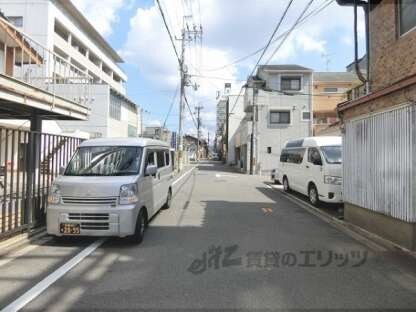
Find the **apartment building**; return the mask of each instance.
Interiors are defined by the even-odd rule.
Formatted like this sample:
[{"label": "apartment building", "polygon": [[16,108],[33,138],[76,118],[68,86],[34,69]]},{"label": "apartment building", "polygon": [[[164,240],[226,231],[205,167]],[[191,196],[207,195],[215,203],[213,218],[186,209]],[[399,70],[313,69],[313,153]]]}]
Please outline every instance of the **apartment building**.
[{"label": "apartment building", "polygon": [[[72,137],[60,135],[43,133],[42,128],[46,120],[81,120],[87,120],[91,111],[87,106],[89,102],[89,89],[91,85],[91,77],[68,62],[62,60],[54,53],[24,34],[11,24],[4,15],[0,14],[0,157],[0,185],[3,195],[0,199],[0,239],[20,232],[30,225],[44,224],[48,190],[53,180],[59,173],[59,167],[67,164],[73,153],[82,140],[78,137]],[[47,69],[49,62],[58,60],[66,70],[67,75],[57,80],[49,75]],[[56,92],[60,84],[70,84],[77,85],[72,94],[60,94]]]},{"label": "apartment building", "polygon": [[261,175],[269,174],[272,169],[276,168],[280,158],[280,153],[285,142],[290,139],[308,136],[312,135],[312,122],[311,118],[312,104],[312,70],[298,65],[265,65],[259,67],[255,76],[249,79],[245,92],[242,98],[242,104],[233,100],[230,101],[230,121],[235,118],[231,123],[235,129],[235,134],[230,132],[229,138],[234,146],[228,146],[229,150],[235,148],[234,159],[229,160],[240,167],[242,171]]},{"label": "apartment building", "polygon": [[[412,250],[416,250],[416,199],[415,195],[416,157],[416,112],[415,108],[416,90],[416,2],[403,0],[383,0],[367,2],[359,1],[369,11],[369,51],[367,51],[369,66],[368,94],[363,95],[354,91],[350,100],[338,105],[338,111],[343,122],[344,133],[343,174],[345,213],[346,220]],[[340,5],[352,5],[351,1],[337,0]]]},{"label": "apartment building", "polygon": [[313,77],[313,135],[316,136],[329,134],[332,135],[341,135],[341,131],[339,126],[337,127],[339,121],[336,110],[337,104],[344,102],[347,98],[347,92],[354,87],[358,86],[360,83],[354,72],[314,72]]},{"label": "apartment building", "polygon": [[[35,40],[59,56],[59,59],[48,62],[49,66],[45,69],[56,81],[67,75],[61,63],[68,62],[89,75],[92,79],[93,85],[90,90],[90,100],[88,104],[91,110],[91,116],[88,121],[74,121],[56,122],[62,131],[68,133],[78,130],[85,131],[92,137],[116,137],[137,136],[140,110],[126,95],[125,83],[127,78],[119,66],[123,61],[117,53],[95,29],[92,25],[77,9],[69,0],[0,0],[0,9],[12,23]],[[79,87],[72,80],[70,85],[60,84],[56,89],[57,93],[65,95],[75,94]]]},{"label": "apartment building", "polygon": [[146,126],[144,129],[142,136],[146,138],[156,139],[157,140],[161,140],[171,144],[172,140],[172,132],[166,128],[159,126]]},{"label": "apartment building", "polygon": [[[238,95],[239,91],[231,90],[231,84],[225,84],[225,88],[218,101],[217,107],[223,107],[223,120],[220,127],[216,127],[221,135],[217,136],[220,150],[225,161],[228,165],[237,166],[241,168],[246,168],[246,165],[241,158],[241,137],[247,134],[243,134],[243,130],[245,129],[245,125],[243,125],[243,121],[246,116],[244,109],[244,96]],[[219,119],[217,114],[217,120]]]}]

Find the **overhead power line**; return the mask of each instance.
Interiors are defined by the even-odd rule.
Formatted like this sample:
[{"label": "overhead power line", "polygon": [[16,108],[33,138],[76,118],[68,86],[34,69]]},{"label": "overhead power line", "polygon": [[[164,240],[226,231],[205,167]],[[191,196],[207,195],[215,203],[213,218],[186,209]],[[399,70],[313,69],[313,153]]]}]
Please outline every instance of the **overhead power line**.
[{"label": "overhead power line", "polygon": [[171,111],[176,100],[179,89],[179,84],[176,89],[173,97],[167,114],[163,124],[163,128],[164,128],[171,113]]},{"label": "overhead power line", "polygon": [[161,15],[166,29],[170,39],[172,45],[176,56],[179,64],[181,64],[181,59],[178,52],[172,35],[167,23],[165,15],[162,8],[159,0],[156,0]]},{"label": "overhead power line", "polygon": [[[293,0],[290,0],[287,5],[277,24],[274,29],[267,43],[263,49],[261,54],[251,72],[249,76],[247,77],[251,77],[255,71],[261,60],[272,42],[273,39],[275,35],[279,29],[283,21],[286,16],[289,9],[293,2]],[[232,113],[243,91],[244,86],[242,86],[230,112],[231,113]]]},{"label": "overhead power line", "polygon": [[194,115],[191,108],[186,96],[184,94],[184,99],[189,111],[192,118],[194,124],[196,128],[198,128],[198,124],[195,119]]},{"label": "overhead power line", "polygon": [[269,40],[263,50],[258,60],[252,70],[249,76],[250,77],[253,75],[257,67],[261,61],[264,55],[268,49],[275,35],[279,29],[288,11],[294,0],[290,0],[278,23],[275,28]]},{"label": "overhead power line", "polygon": [[[202,70],[205,72],[210,71],[218,71],[237,64],[242,62],[260,53],[265,47],[266,46],[264,46],[260,48],[240,58],[239,58],[232,62],[215,68],[206,69]],[[309,19],[317,15],[318,14],[334,2],[336,1],[334,0],[324,0],[324,2],[319,6],[310,12],[301,19],[297,25],[298,26],[302,25],[303,24]],[[272,43],[276,42],[285,36],[290,30],[289,29],[279,35],[274,39],[273,39]]]},{"label": "overhead power line", "polygon": [[275,55],[280,49],[281,47],[293,31],[299,23],[300,21],[303,17],[314,1],[315,0],[310,0],[305,7],[295,22],[283,38],[279,44],[275,49],[268,59],[265,64],[266,65],[272,60]]}]

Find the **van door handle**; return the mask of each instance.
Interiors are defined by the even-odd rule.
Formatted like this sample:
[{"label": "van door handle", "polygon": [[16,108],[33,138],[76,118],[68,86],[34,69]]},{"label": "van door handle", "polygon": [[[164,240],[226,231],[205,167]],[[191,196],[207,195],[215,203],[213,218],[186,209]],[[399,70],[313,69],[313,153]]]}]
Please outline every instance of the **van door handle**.
[{"label": "van door handle", "polygon": [[309,165],[304,166],[307,168],[309,168]]}]

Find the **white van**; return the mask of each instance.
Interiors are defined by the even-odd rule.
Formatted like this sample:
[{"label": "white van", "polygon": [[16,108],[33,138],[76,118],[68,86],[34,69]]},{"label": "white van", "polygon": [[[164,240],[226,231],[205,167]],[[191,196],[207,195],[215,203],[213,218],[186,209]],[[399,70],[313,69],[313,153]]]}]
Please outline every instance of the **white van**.
[{"label": "white van", "polygon": [[303,139],[290,140],[286,143],[281,153],[278,171],[279,179],[282,183],[285,191],[293,190],[308,196],[310,201],[314,205],[319,205],[319,202],[338,203],[342,202],[342,137],[308,137]]},{"label": "white van", "polygon": [[89,236],[111,236],[124,237],[129,236],[139,244],[142,240],[147,223],[162,207],[169,208],[172,197],[172,186],[173,174],[170,148],[168,144],[161,141],[138,138],[128,138],[124,139],[96,139],[83,142],[77,150],[62,175],[55,179],[50,189],[48,198],[47,217],[47,233],[56,236],[76,235]]}]

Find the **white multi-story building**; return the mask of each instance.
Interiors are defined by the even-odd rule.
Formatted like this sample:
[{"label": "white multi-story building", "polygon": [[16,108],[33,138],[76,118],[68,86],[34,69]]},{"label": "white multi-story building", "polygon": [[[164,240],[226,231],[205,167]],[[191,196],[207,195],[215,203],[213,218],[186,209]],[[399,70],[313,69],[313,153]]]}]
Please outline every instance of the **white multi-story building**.
[{"label": "white multi-story building", "polygon": [[[281,149],[287,140],[312,135],[312,122],[311,118],[312,106],[312,70],[298,65],[267,65],[258,67],[257,75],[250,79],[241,104],[240,100],[234,104],[235,100],[230,97],[229,127],[228,146],[228,157],[227,162],[236,164],[244,171],[249,172],[251,162],[253,173],[268,174],[272,169],[276,168],[279,161]],[[251,138],[253,133],[253,145]]]},{"label": "white multi-story building", "polygon": [[[117,53],[95,29],[91,24],[77,9],[69,0],[0,0],[0,9],[13,24],[44,46],[55,53],[64,60],[71,63],[77,68],[88,73],[93,81],[90,91],[89,103],[87,103],[91,110],[89,121],[57,121],[58,125],[66,134],[77,130],[87,132],[92,137],[116,137],[137,136],[140,110],[126,95],[125,84],[127,77],[117,64],[124,62]],[[50,61],[47,67],[48,76],[57,81],[62,77],[68,77],[68,72],[63,72],[68,67],[61,67],[59,61]],[[71,78],[71,83],[61,83],[54,87],[57,94],[75,94],[76,83]]]}]

